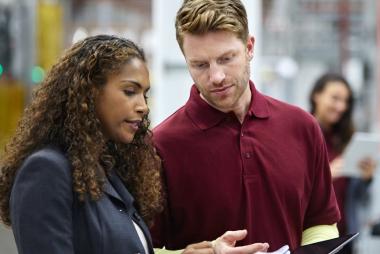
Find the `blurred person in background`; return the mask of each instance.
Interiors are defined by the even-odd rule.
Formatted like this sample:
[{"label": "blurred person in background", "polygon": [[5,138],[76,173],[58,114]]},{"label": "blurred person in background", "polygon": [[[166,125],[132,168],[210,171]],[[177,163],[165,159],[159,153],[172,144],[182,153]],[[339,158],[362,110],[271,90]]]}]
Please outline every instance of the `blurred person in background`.
[{"label": "blurred person in background", "polygon": [[[333,185],[342,217],[338,224],[338,228],[341,235],[358,232],[359,228],[357,212],[359,205],[365,205],[369,199],[369,193],[368,188],[372,180],[376,166],[375,161],[370,158],[363,158],[358,165],[358,170],[360,170],[360,178],[342,176],[341,173],[344,163],[342,155],[355,130],[352,116],[354,105],[354,101],[353,92],[348,82],[342,75],[333,73],[327,73],[318,78],[312,89],[309,99],[312,113],[319,123],[325,138],[330,164],[331,172],[333,179]],[[350,244],[344,251],[347,253],[352,253],[352,247]]]},{"label": "blurred person in background", "polygon": [[[0,163],[0,213],[2,221],[12,227],[19,254],[72,254],[105,253],[110,254],[133,253],[154,253],[149,232],[145,223],[150,224],[155,214],[162,210],[161,163],[152,145],[148,119],[147,94],[150,87],[149,75],[143,52],[131,41],[114,36],[98,35],[84,40],[73,45],[52,68],[45,79],[35,92],[31,103],[26,110],[13,137],[7,146]],[[250,245],[237,249],[233,248],[235,242],[245,236],[246,230],[227,232],[213,243],[207,242],[196,243],[188,246],[182,253],[230,253],[253,253],[257,251],[266,251],[268,244],[260,243]],[[164,249],[158,252],[166,253]]]}]

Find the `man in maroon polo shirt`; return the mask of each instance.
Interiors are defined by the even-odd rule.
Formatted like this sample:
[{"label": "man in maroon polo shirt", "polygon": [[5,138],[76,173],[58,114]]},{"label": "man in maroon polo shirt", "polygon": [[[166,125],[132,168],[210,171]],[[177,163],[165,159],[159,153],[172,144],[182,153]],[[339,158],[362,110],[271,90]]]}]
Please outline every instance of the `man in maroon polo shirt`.
[{"label": "man in maroon polo shirt", "polygon": [[269,242],[271,252],[288,243],[292,249],[306,243],[337,237],[336,223],[340,218],[332,185],[326,149],[319,127],[312,116],[300,109],[261,94],[249,79],[250,73],[249,63],[253,56],[254,48],[254,38],[249,36],[246,11],[240,0],[186,0],[178,11],[176,21],[176,35],[194,82],[188,102],[176,112],[154,129],[154,139],[157,150],[163,160],[164,178],[167,189],[167,208],[157,221],[152,231],[154,244],[158,247],[165,245],[167,249],[184,248],[188,243],[214,239],[227,230],[248,229],[248,235],[240,244],[259,242]]}]

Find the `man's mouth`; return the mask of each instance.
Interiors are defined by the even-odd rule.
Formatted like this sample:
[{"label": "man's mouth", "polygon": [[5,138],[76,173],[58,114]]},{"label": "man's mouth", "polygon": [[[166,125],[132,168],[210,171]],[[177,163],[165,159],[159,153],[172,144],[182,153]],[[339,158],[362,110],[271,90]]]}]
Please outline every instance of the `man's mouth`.
[{"label": "man's mouth", "polygon": [[213,89],[212,88],[211,93],[218,94],[222,94],[232,87],[232,85],[228,86],[226,86],[219,88]]}]

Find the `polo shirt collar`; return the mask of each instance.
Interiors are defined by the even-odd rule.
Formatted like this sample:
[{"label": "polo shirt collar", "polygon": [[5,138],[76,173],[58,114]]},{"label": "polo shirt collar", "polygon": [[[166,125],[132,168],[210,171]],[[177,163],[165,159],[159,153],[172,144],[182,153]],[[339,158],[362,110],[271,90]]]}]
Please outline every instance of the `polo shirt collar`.
[{"label": "polo shirt collar", "polygon": [[[218,110],[211,106],[205,101],[201,98],[198,90],[195,85],[193,85],[190,93],[190,97],[185,107],[188,115],[199,128],[204,130],[215,126],[223,120],[228,117],[234,113],[225,113]],[[249,109],[247,113],[249,117],[264,118],[269,117],[269,112],[267,98],[256,90],[256,89],[252,81],[249,81],[250,87],[252,94],[251,103]]]}]

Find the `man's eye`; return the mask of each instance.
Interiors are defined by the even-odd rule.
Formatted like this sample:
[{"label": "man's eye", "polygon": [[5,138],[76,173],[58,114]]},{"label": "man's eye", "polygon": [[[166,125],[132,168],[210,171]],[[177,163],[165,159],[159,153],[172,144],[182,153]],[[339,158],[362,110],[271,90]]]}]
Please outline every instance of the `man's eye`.
[{"label": "man's eye", "polygon": [[192,65],[197,69],[202,69],[206,67],[206,64],[204,63],[201,63],[197,64]]},{"label": "man's eye", "polygon": [[221,60],[222,63],[226,63],[230,61],[231,61],[232,57],[223,57]]}]

